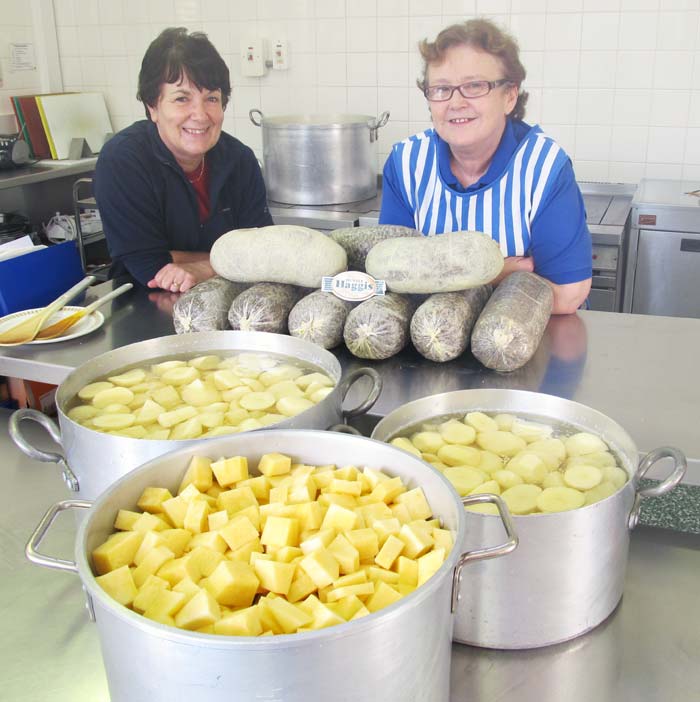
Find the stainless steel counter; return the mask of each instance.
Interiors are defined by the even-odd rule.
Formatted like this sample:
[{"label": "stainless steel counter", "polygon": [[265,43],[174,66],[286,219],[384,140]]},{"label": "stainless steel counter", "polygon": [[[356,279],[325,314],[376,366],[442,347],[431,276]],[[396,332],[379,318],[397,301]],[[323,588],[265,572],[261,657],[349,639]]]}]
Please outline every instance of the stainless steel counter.
[{"label": "stainless steel counter", "polygon": [[[697,430],[698,391],[697,350],[700,346],[700,320],[591,311],[552,318],[537,353],[523,369],[505,375],[486,370],[468,354],[444,365],[428,361],[411,349],[383,362],[370,362],[384,376],[384,389],[372,412],[382,417],[406,402],[435,393],[472,388],[504,387],[538,391],[571,399],[592,406],[619,422],[631,435],[641,452],[669,444],[682,449],[690,460],[686,481],[700,486],[700,434]],[[97,355],[129,343],[174,333],[170,309],[173,295],[137,288],[100,309],[106,317],[105,325],[89,335],[71,341],[52,344],[0,348],[0,374],[59,384],[71,370]],[[342,345],[335,351],[345,371],[368,363],[353,358]],[[117,284],[111,281],[89,289],[87,303]]]},{"label": "stainless steel counter", "polygon": [[15,169],[0,172],[0,190],[24,186],[68,176],[79,175],[93,171],[96,163],[97,156],[74,160],[41,160],[35,163]]},{"label": "stainless steel counter", "polygon": [[[618,609],[597,629],[569,643],[531,651],[503,652],[453,645],[450,702],[689,702],[700,698],[700,613],[696,600],[700,562],[700,536],[639,528],[633,531],[624,597]],[[70,496],[54,467],[32,462],[16,449],[7,435],[8,411],[0,410],[0,480],[4,488],[0,492],[0,617],[3,622],[0,652],[2,663],[0,699],[10,702],[105,702],[109,699],[95,625],[88,621],[79,577],[34,566],[24,559],[23,550],[28,537],[49,505]],[[52,555],[72,559],[76,519],[64,512],[42,548]],[[37,426],[29,426],[26,433],[32,441],[49,449]]]}]

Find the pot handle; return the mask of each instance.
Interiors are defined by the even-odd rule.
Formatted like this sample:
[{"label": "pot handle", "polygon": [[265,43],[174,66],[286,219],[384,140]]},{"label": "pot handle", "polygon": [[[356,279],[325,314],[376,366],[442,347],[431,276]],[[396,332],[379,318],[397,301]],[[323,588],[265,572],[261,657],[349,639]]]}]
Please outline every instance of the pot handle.
[{"label": "pot handle", "polygon": [[[262,112],[258,109],[251,109],[249,112],[249,117],[251,122],[257,127],[261,127],[262,123],[264,117]],[[255,120],[254,115],[259,115],[259,121]]]},{"label": "pot handle", "polygon": [[362,434],[359,430],[352,426],[347,424],[336,424],[329,427],[327,431],[333,431],[333,432],[350,434],[356,436],[362,436]]},{"label": "pot handle", "polygon": [[91,502],[79,500],[64,500],[56,503],[50,507],[30,537],[25,549],[25,554],[28,560],[35,564],[48,568],[70,572],[78,573],[76,562],[57,558],[43,554],[37,550],[49,528],[60,512],[70,509],[87,509],[93,506]]},{"label": "pot handle", "polygon": [[372,382],[372,386],[365,400],[355,407],[348,410],[343,411],[343,417],[346,419],[364,414],[370,410],[377,400],[381,392],[383,384],[381,376],[375,369],[368,367],[361,367],[350,372],[341,381],[338,386],[340,391],[341,399],[341,404],[345,399],[352,385],[360,378],[366,376],[370,378]]},{"label": "pot handle", "polygon": [[375,120],[371,121],[368,126],[370,131],[370,144],[376,141],[378,137],[378,130],[382,127],[388,122],[390,115],[390,111],[385,111]]},{"label": "pot handle", "polygon": [[451,612],[455,611],[459,598],[459,588],[461,580],[462,569],[468,562],[493,558],[505,555],[511,552],[517,547],[519,540],[514,528],[510,513],[503,499],[497,495],[487,493],[465,496],[461,500],[465,507],[474,504],[491,503],[496,505],[507,536],[508,540],[497,546],[465,552],[460,557],[455,568],[452,585]]},{"label": "pot handle", "polygon": [[685,455],[678,449],[674,447],[660,447],[646,454],[641,461],[633,479],[638,482],[658,460],[665,458],[671,458],[674,463],[673,470],[669,476],[656,485],[636,490],[634,503],[628,519],[629,530],[635,528],[639,520],[642,500],[646,498],[662,496],[675,488],[681,481],[687,469],[687,461]]},{"label": "pot handle", "polygon": [[9,434],[16,446],[31,459],[43,462],[58,463],[62,468],[62,478],[71,491],[79,491],[79,483],[77,478],[68,465],[64,456],[58,453],[44,451],[35,447],[26,440],[20,429],[20,423],[24,420],[34,421],[41,425],[58,445],[62,447],[61,434],[57,425],[46,415],[34,409],[19,409],[12,414],[9,421]]}]

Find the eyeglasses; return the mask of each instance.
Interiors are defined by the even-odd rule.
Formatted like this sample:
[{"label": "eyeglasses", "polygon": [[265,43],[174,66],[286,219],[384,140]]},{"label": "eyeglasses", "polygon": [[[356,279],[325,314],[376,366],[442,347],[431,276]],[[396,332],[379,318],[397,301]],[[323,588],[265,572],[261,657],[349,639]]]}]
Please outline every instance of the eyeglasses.
[{"label": "eyeglasses", "polygon": [[455,89],[465,98],[478,98],[486,95],[493,89],[502,85],[513,83],[507,79],[500,79],[493,81],[473,81],[462,84],[458,86],[443,85],[427,86],[423,91],[426,98],[430,101],[438,102],[451,100]]}]

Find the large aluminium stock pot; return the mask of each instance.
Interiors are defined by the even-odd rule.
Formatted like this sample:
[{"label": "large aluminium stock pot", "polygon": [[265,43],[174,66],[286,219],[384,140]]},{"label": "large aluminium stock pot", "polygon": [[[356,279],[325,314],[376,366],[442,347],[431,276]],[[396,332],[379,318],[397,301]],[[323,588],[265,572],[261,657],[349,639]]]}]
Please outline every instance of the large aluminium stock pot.
[{"label": "large aluminium stock pot", "polygon": [[[310,700],[412,702],[446,702],[449,696],[452,626],[451,594],[466,562],[505,553],[517,544],[508,515],[497,496],[471,496],[463,500],[499,503],[509,539],[503,546],[463,553],[460,546],[465,540],[465,513],[460,498],[444,477],[424,462],[393,447],[367,438],[332,432],[271,430],[220,437],[156,458],[111,485],[92,506],[85,501],[67,501],[53,505],[26,546],[29,559],[38,564],[79,573],[96,620],[112,702],[222,702],[258,700],[269,702],[306,702]],[[96,583],[89,554],[112,533],[115,516],[120,508],[133,509],[145,486],[163,486],[175,491],[193,454],[211,457],[245,455],[253,466],[267,452],[282,452],[305,464],[325,464],[371,466],[400,477],[409,488],[421,486],[434,514],[453,535],[455,545],[436,574],[412,593],[384,609],[354,621],[313,632],[257,637],[219,636],[181,630],[152,621],[118,604]],[[37,549],[52,520],[63,509],[91,506],[78,531],[74,563],[41,554]]]},{"label": "large aluminium stock pot", "polygon": [[356,114],[302,114],[268,117],[255,108],[248,113],[251,121],[262,128],[263,153],[265,182],[269,199],[278,202],[302,205],[321,205],[359,201],[374,197],[377,191],[376,154],[374,147],[379,129],[388,121],[389,113],[385,112],[377,118]]},{"label": "large aluminium stock pot", "polygon": [[[631,530],[636,526],[642,499],[662,495],[675,487],[685,474],[686,462],[682,452],[670,447],[655,449],[641,460],[633,440],[617,423],[603,414],[582,404],[548,395],[524,391],[491,389],[457,391],[427,397],[406,404],[387,415],[375,428],[371,438],[388,441],[427,420],[479,410],[490,414],[504,412],[552,423],[564,423],[598,435],[607,443],[630,478],[622,488],[608,498],[578,509],[556,513],[513,516],[519,539],[519,549],[503,558],[475,565],[462,585],[456,616],[454,637],[457,642],[492,648],[513,649],[538,647],[571,639],[595,627],[610,615],[622,597]],[[501,532],[499,520],[491,515],[466,512],[467,525],[464,549],[493,542]],[[670,476],[655,487],[640,488],[640,480],[654,462],[669,457],[674,463]]]},{"label": "large aluminium stock pot", "polygon": [[[332,392],[315,406],[296,416],[278,423],[275,428],[299,428],[326,429],[350,417],[364,413],[373,405],[381,391],[381,378],[373,368],[358,368],[341,379],[341,367],[335,356],[317,345],[290,336],[258,332],[228,331],[214,331],[162,337],[132,344],[100,355],[77,368],[67,376],[56,392],[56,401],[60,429],[46,415],[31,409],[17,410],[10,418],[10,435],[17,446],[29,457],[44,462],[54,462],[60,464],[65,482],[71,490],[84,499],[93,499],[118,478],[152,458],[197,441],[209,441],[213,439],[175,440],[159,440],[137,439],[98,432],[80,425],[66,416],[70,403],[82,387],[108,374],[155,360],[216,352],[224,356],[237,352],[274,353],[313,366],[329,375],[337,383]],[[30,444],[22,434],[20,425],[23,420],[36,421],[44,427],[62,450],[60,454],[41,450]],[[351,385],[364,375],[371,379],[371,387],[365,400],[357,407],[344,411],[341,405]]]}]

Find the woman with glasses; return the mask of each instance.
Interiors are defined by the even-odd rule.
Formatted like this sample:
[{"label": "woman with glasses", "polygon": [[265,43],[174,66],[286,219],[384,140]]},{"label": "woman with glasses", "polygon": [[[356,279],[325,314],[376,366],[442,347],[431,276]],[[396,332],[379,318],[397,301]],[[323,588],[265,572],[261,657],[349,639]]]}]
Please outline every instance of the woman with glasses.
[{"label": "woman with glasses", "polygon": [[489,20],[475,19],[443,29],[432,43],[425,40],[419,46],[424,63],[423,77],[418,84],[426,98],[434,127],[395,144],[384,168],[380,223],[406,225],[432,236],[450,231],[482,230],[498,242],[506,259],[504,271],[494,283],[516,270],[534,271],[549,281],[554,291],[554,314],[574,312],[585,301],[590,290],[592,270],[591,243],[582,199],[569,157],[548,135],[523,121],[528,94],[520,89],[526,73],[519,59],[517,42]]},{"label": "woman with glasses", "polygon": [[111,276],[127,273],[145,286],[181,293],[215,274],[209,263],[209,252],[216,238],[233,229],[265,226],[273,223],[267,207],[266,192],[260,168],[252,150],[238,140],[222,131],[224,112],[231,93],[228,67],[204,33],[169,27],[150,44],[145,54],[139,75],[138,99],[143,102],[147,119],[136,122],[117,134],[105,144],[97,161],[94,190],[113,264]]}]

